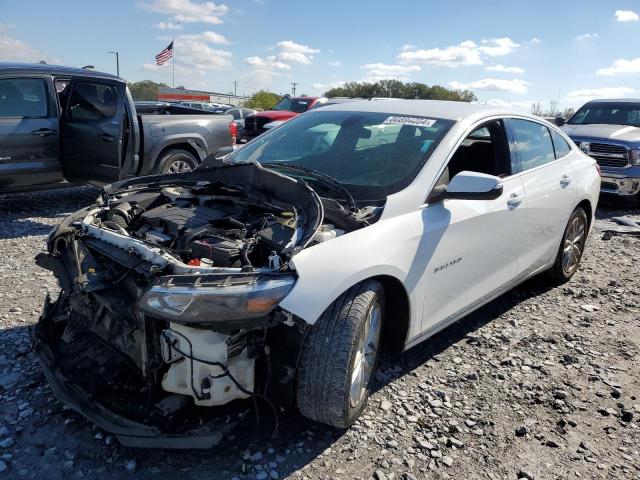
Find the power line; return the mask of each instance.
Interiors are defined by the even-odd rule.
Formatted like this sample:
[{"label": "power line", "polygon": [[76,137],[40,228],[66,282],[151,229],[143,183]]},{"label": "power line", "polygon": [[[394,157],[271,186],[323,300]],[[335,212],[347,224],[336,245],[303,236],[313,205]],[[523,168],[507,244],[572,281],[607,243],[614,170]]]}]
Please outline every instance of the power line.
[{"label": "power line", "polygon": [[294,96],[295,98],[296,92],[296,86],[299,84],[296,82],[291,82],[292,88],[292,96]]}]

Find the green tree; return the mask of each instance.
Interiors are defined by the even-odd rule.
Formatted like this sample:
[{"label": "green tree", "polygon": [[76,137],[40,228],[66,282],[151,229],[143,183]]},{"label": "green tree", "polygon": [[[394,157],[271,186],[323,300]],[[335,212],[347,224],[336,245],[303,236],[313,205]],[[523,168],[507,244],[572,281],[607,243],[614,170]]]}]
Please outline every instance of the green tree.
[{"label": "green tree", "polygon": [[247,100],[244,102],[244,106],[248,108],[267,110],[269,110],[281,100],[282,96],[276,93],[270,92],[264,90],[260,90],[254,94]]},{"label": "green tree", "polygon": [[406,83],[396,80],[382,80],[374,83],[362,82],[348,82],[341,86],[328,90],[323,95],[327,97],[358,97],[362,98],[381,97],[411,99],[422,99],[447,100],[469,102],[478,100],[474,93],[468,90],[456,90],[437,85],[431,86],[417,82],[412,82]]},{"label": "green tree", "polygon": [[143,81],[129,83],[129,88],[131,92],[133,99],[137,101],[152,101],[158,99],[158,92],[160,87],[168,87],[168,85],[161,83],[157,83],[150,80],[141,80]]}]

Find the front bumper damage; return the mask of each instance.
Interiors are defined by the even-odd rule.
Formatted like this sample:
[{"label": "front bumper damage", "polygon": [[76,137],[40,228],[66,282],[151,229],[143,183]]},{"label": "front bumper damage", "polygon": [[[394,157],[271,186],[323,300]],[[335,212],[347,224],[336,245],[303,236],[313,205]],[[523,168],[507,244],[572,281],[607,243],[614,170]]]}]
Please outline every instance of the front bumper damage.
[{"label": "front bumper damage", "polygon": [[246,409],[229,412],[225,415],[189,430],[179,433],[168,433],[156,426],[132,420],[108,408],[91,392],[74,382],[61,368],[61,361],[53,346],[49,344],[46,332],[50,327],[55,306],[47,296],[43,312],[38,323],[30,328],[30,334],[36,354],[48,382],[56,398],[106,431],[114,435],[123,446],[128,447],[186,449],[207,449],[217,445],[236,427],[242,422],[248,413]]},{"label": "front bumper damage", "polygon": [[251,165],[180,175],[156,178],[152,183],[130,182],[106,192],[103,201],[73,214],[48,236],[47,251],[36,256],[36,264],[54,273],[62,290],[53,302],[48,296],[39,322],[30,330],[33,344],[53,392],[59,399],[119,439],[124,446],[174,448],[211,448],[244,420],[258,404],[276,415],[293,406],[295,372],[308,324],[278,307],[298,278],[288,264],[290,250],[308,243],[322,217],[322,208],[309,188]]}]

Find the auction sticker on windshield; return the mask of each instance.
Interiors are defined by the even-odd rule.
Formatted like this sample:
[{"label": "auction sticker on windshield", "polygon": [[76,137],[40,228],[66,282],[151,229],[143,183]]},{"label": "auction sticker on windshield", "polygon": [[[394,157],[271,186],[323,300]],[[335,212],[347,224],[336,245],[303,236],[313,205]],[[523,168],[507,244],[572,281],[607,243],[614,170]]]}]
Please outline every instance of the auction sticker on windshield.
[{"label": "auction sticker on windshield", "polygon": [[399,116],[395,115],[391,116],[384,120],[383,124],[408,125],[426,127],[428,128],[433,126],[437,121],[434,119],[430,119],[425,117],[403,116]]}]

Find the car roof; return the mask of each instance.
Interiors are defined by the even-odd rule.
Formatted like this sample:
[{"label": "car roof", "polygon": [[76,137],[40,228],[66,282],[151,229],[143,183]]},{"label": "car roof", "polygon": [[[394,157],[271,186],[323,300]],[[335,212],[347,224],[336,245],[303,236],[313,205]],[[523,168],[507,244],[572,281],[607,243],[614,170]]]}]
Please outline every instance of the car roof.
[{"label": "car roof", "polygon": [[495,115],[507,115],[512,114],[522,116],[522,111],[517,109],[512,110],[479,104],[465,102],[430,100],[379,99],[368,101],[356,101],[345,103],[339,103],[323,106],[322,111],[332,110],[337,111],[354,111],[385,113],[404,115],[430,116],[443,119],[458,120],[465,117],[477,114]]},{"label": "car roof", "polygon": [[0,62],[0,73],[16,73],[46,75],[75,76],[82,76],[87,77],[109,79],[123,81],[121,78],[111,74],[99,72],[89,69],[61,66],[57,65],[41,64],[18,63],[10,62]]},{"label": "car roof", "polygon": [[588,102],[586,103],[640,103],[640,98],[621,98],[617,99],[613,98],[615,99],[595,99]]}]

